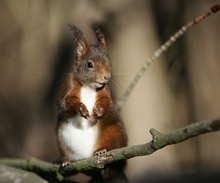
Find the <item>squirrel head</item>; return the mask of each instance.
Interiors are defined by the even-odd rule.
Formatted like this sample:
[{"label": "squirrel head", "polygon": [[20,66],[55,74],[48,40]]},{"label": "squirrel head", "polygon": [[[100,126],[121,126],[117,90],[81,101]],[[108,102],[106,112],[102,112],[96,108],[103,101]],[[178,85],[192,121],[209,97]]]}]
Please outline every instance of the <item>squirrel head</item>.
[{"label": "squirrel head", "polygon": [[107,53],[107,48],[103,33],[97,28],[94,29],[95,32],[98,40],[98,44],[92,46],[87,44],[87,42],[82,32],[75,26],[71,25],[70,28],[73,34],[75,46],[75,58],[73,66],[74,73],[74,77],[84,86],[87,86],[96,89],[100,89],[104,87],[111,77],[111,61]]}]

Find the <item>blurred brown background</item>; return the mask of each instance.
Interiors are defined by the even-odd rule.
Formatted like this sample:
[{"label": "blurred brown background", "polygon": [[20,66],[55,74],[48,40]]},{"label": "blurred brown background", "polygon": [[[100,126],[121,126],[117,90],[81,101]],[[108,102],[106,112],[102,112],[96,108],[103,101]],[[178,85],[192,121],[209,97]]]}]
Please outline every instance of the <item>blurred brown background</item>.
[{"label": "blurred brown background", "polygon": [[[56,111],[54,106],[47,103],[46,97],[50,88],[54,72],[54,57],[58,42],[60,30],[68,23],[72,23],[78,26],[84,33],[90,43],[94,43],[95,39],[90,27],[94,23],[99,23],[106,36],[109,53],[113,61],[114,85],[117,99],[120,99],[123,93],[135,74],[148,57],[177,30],[183,25],[195,17],[205,12],[213,5],[220,2],[216,0],[203,1],[195,0],[108,0],[104,1],[98,0],[37,0],[0,0],[0,157],[19,157],[23,158],[32,156],[49,161],[56,159],[59,155],[57,150],[55,137]],[[212,118],[220,117],[220,43],[219,39],[220,27],[220,14],[216,14],[190,30],[187,34],[176,42],[174,46],[150,67],[138,84],[123,109],[122,113],[129,137],[129,145],[141,144],[152,140],[148,130],[153,127],[162,132],[170,131],[196,121]],[[153,175],[162,174],[167,175],[180,172],[185,174],[203,171],[220,170],[220,141],[219,143],[220,133],[216,132],[192,139],[177,145],[167,147],[150,156],[134,158],[128,161],[127,174],[131,180],[145,172]]]}]

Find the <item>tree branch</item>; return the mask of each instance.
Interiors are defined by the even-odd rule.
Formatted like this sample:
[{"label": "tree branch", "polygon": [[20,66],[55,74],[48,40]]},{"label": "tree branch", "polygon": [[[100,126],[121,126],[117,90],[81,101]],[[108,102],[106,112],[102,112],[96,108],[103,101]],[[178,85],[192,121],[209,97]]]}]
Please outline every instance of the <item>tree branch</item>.
[{"label": "tree branch", "polygon": [[78,161],[74,162],[60,170],[60,166],[58,164],[54,164],[33,158],[25,159],[0,159],[0,164],[8,165],[9,166],[15,167],[34,172],[39,174],[43,174],[47,173],[56,174],[58,178],[62,178],[62,176],[67,176],[72,175],[79,172],[82,172],[94,169],[102,169],[107,164],[115,162],[120,160],[124,160],[139,156],[144,156],[149,155],[162,148],[168,145],[175,144],[179,143],[193,137],[198,136],[203,134],[220,130],[220,118],[215,119],[211,119],[191,124],[182,128],[177,129],[173,131],[165,133],[158,132],[157,130],[153,129],[149,130],[152,136],[152,141],[144,144],[138,145],[112,150],[106,153],[101,156],[94,156],[88,159]]},{"label": "tree branch", "polygon": [[209,16],[219,11],[220,7],[220,5],[215,5],[211,7],[209,11],[197,17],[184,26],[179,30],[172,36],[170,37],[168,41],[167,41],[157,50],[154,53],[143,65],[139,70],[127,88],[124,93],[121,100],[117,102],[118,109],[121,110],[121,109],[124,105],[132,91],[138,82],[145,72],[153,62],[161,56],[161,54],[167,51],[169,47],[173,45],[177,39],[178,39],[183,35],[191,28],[199,23]]},{"label": "tree branch", "polygon": [[[85,160],[76,161],[65,167],[60,170],[60,166],[58,164],[54,164],[33,158],[25,159],[0,159],[0,164],[2,164],[34,172],[38,174],[56,174],[60,180],[64,176],[72,175],[78,172],[82,172],[94,169],[100,169],[104,168],[106,164],[112,163],[120,160],[124,160],[135,157],[149,155],[162,148],[168,145],[179,143],[188,139],[202,134],[216,131],[220,130],[220,118],[212,119],[191,124],[185,127],[172,131],[173,132],[161,133],[154,129],[151,129],[150,132],[152,136],[152,141],[141,145],[137,145],[113,150],[106,153],[101,156],[95,156]],[[180,37],[190,28],[203,20],[210,15],[217,12],[220,8],[220,5],[215,5],[206,13],[196,18],[183,27],[178,31],[163,45],[149,58],[139,71],[130,84],[118,105],[119,109],[121,109],[133,89],[141,77],[149,66],[164,52]]]}]

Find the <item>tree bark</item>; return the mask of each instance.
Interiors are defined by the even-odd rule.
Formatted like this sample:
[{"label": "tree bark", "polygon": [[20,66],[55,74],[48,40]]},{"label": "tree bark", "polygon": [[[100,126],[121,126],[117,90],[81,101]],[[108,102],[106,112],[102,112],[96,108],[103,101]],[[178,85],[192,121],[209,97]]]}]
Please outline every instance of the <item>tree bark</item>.
[{"label": "tree bark", "polygon": [[61,180],[63,176],[67,176],[75,174],[79,172],[82,172],[94,169],[101,169],[105,167],[105,165],[114,162],[121,160],[129,159],[134,157],[143,156],[149,155],[162,148],[168,145],[175,144],[179,143],[193,137],[198,136],[203,134],[220,130],[220,118],[215,119],[211,119],[191,124],[182,128],[177,129],[173,131],[165,133],[162,133],[154,129],[151,129],[150,132],[152,136],[152,141],[144,144],[138,145],[112,150],[100,156],[94,156],[87,159],[74,162],[64,168],[60,169],[60,165],[56,164],[49,163],[44,161],[33,158],[25,159],[0,159],[0,164],[14,167],[34,172],[38,174],[53,174],[57,176],[57,178]]}]

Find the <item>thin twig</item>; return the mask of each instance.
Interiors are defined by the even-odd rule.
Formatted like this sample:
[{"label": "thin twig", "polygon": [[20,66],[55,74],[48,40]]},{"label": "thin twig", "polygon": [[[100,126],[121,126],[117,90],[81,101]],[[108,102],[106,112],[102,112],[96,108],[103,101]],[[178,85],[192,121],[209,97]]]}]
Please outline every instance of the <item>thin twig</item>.
[{"label": "thin twig", "polygon": [[206,18],[214,13],[215,13],[220,9],[220,5],[215,5],[211,7],[209,11],[197,17],[184,26],[179,30],[172,36],[171,35],[170,39],[157,50],[156,51],[144,64],[140,69],[125,91],[123,95],[121,100],[117,102],[118,109],[120,110],[124,105],[132,91],[144,73],[154,61],[160,57],[162,53],[163,53],[179,38],[185,33],[187,32],[189,28],[191,28],[202,21]]}]

